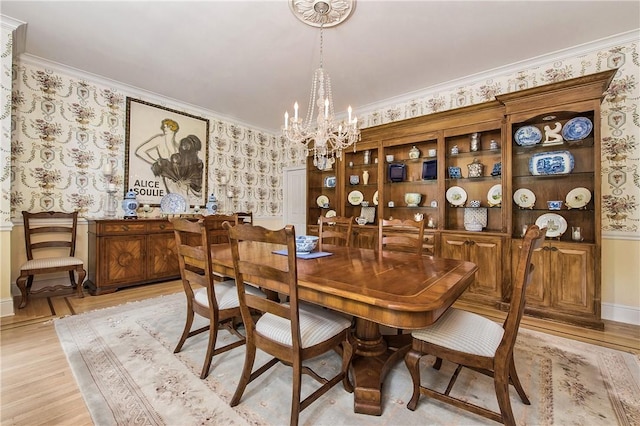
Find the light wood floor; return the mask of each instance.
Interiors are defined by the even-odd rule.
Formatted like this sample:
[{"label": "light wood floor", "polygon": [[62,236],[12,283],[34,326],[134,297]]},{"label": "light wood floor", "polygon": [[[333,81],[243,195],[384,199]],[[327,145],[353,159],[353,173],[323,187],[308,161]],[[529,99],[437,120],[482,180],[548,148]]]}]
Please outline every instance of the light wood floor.
[{"label": "light wood floor", "polygon": [[[52,320],[56,318],[143,299],[183,291],[179,280],[164,283],[128,288],[114,293],[93,297],[88,295],[81,299],[71,293],[50,297],[35,295],[25,309],[15,308],[16,316],[0,318],[0,401],[0,424],[4,426],[13,425],[92,425],[91,418],[58,340]],[[604,331],[597,331],[536,319],[524,317],[523,327],[611,348],[640,354],[640,327],[606,321]],[[490,310],[473,310],[497,320],[504,318],[504,313]]]}]

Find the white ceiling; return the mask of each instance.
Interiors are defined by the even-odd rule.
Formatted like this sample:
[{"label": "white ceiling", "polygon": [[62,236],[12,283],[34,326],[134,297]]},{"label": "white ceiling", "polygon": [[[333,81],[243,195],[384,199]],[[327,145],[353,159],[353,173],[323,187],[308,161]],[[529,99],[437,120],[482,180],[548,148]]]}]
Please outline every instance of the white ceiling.
[{"label": "white ceiling", "polygon": [[[205,109],[237,121],[275,132],[280,129],[285,109],[291,111],[294,100],[298,100],[305,113],[311,86],[312,72],[319,64],[320,30],[301,23],[291,12],[287,0],[255,1],[20,1],[2,0],[0,8],[2,14],[27,23],[24,51],[29,54],[94,74]],[[336,113],[351,104],[356,112],[388,99],[474,74],[640,28],[640,1],[395,1],[358,0],[353,14],[345,23],[324,30],[324,68],[331,75]]]}]

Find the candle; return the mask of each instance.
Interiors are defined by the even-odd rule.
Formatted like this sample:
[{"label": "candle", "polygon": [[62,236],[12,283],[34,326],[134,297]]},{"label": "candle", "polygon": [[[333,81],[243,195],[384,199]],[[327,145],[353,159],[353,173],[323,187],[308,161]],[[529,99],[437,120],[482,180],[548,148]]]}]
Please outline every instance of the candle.
[{"label": "candle", "polygon": [[110,162],[108,162],[104,165],[103,170],[103,174],[106,175],[112,175],[113,171],[113,170],[112,166]]},{"label": "candle", "polygon": [[327,118],[328,118],[329,112],[329,102],[328,98],[325,98],[324,109],[324,117]]},{"label": "candle", "polygon": [[297,122],[298,118],[298,109],[299,107],[297,102],[295,102],[294,105],[294,121]]}]

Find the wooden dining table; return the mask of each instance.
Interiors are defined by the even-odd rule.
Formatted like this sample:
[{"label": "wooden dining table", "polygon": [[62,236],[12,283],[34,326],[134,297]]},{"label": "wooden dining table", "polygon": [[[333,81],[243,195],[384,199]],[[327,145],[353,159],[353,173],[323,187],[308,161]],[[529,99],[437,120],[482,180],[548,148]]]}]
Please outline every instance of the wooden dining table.
[{"label": "wooden dining table", "polygon": [[[310,259],[297,259],[299,299],[351,315],[355,318],[355,329],[352,340],[355,346],[355,355],[351,368],[354,385],[354,412],[363,414],[382,415],[381,397],[382,385],[386,375],[397,361],[401,360],[410,347],[410,334],[382,335],[380,325],[406,330],[422,328],[435,322],[457,299],[473,281],[477,268],[474,263],[430,256],[328,245],[324,244],[322,249],[332,255]],[[254,242],[240,242],[239,249],[252,259],[267,263],[285,264],[286,257],[272,252],[282,248]],[[234,277],[232,256],[228,244],[211,245],[215,271]],[[278,285],[255,279],[254,284],[278,291]]]}]

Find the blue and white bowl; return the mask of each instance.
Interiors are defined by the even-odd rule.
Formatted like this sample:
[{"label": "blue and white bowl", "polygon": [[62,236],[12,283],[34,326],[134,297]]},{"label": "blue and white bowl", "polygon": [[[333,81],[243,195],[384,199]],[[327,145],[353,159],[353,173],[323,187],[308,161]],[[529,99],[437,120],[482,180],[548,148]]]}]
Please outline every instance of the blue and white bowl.
[{"label": "blue and white bowl", "polygon": [[303,235],[296,237],[296,253],[308,253],[314,250],[317,246],[319,238],[318,236]]}]

